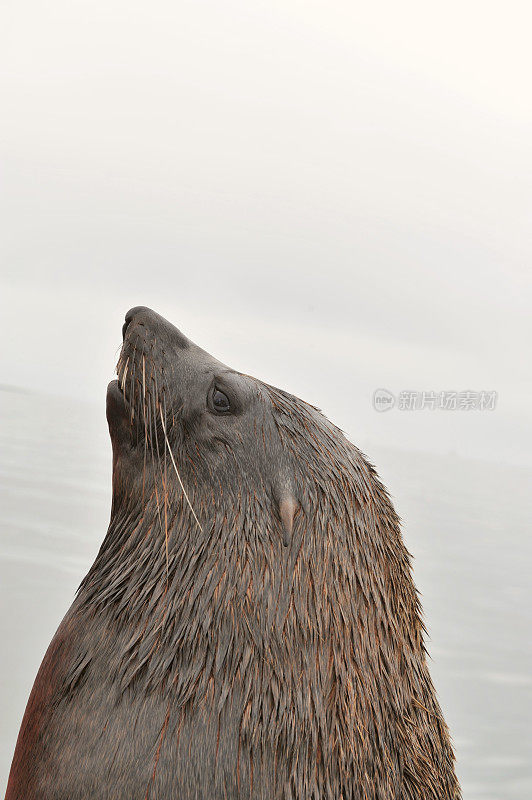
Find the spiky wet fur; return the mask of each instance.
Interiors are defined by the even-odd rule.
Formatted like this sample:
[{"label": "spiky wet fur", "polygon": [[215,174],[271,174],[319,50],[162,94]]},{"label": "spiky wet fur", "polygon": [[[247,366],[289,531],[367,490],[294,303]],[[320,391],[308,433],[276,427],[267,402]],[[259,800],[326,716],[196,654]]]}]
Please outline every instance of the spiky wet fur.
[{"label": "spiky wet fur", "polygon": [[[90,795],[90,770],[82,767],[86,798],[234,798],[307,800],[459,800],[448,732],[427,670],[419,605],[397,517],[387,494],[368,461],[317,409],[282,391],[249,378],[262,412],[255,421],[256,452],[245,452],[228,436],[217,442],[232,469],[212,470],[212,453],[202,450],[194,436],[194,419],[183,420],[173,403],[167,368],[172,357],[148,330],[123,347],[117,369],[141,468],[131,476],[115,457],[112,517],[104,543],[48,653],[48,661],[63,665],[43,711],[50,733],[40,751],[44,764],[58,764],[55,730],[61,745],[78,730],[94,751],[100,774]],[[299,505],[289,546],[284,546],[268,472],[255,468],[278,450],[291,470]],[[59,766],[64,794],[41,775],[33,780],[45,793],[26,794],[27,798],[77,798],[74,780]],[[9,789],[8,800],[23,796]]]}]

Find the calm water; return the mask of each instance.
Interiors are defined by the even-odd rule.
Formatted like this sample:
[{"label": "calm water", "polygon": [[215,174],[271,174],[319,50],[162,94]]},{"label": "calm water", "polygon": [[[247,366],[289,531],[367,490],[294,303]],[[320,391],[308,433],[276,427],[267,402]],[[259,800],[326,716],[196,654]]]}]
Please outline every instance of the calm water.
[{"label": "calm water", "polygon": [[[530,571],[532,549],[529,529],[532,470],[445,457],[382,450],[368,445],[365,449],[390,490],[403,521],[406,541],[415,558],[415,578],[422,595],[430,637],[431,671],[454,739],[465,800],[530,800],[532,796],[531,734],[532,698],[532,671]],[[2,426],[0,434],[2,514],[0,546],[0,626],[4,648],[0,666],[2,705],[0,740],[0,789],[3,793],[18,730],[31,685],[47,645],[66,610],[105,533],[109,516],[111,456],[102,401],[102,408],[28,394],[0,391]]]}]

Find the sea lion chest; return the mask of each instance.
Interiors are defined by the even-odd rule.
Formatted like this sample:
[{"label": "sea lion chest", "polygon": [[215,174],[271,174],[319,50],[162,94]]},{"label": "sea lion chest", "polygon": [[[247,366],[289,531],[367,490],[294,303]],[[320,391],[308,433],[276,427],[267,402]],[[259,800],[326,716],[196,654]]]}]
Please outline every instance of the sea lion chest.
[{"label": "sea lion chest", "polygon": [[161,797],[194,800],[202,798],[255,798],[273,796],[273,773],[261,763],[251,764],[248,750],[242,739],[241,722],[244,710],[243,691],[236,675],[230,695],[220,709],[220,696],[206,694],[200,703],[183,701],[177,690],[150,687],[142,670],[124,689],[120,687],[118,653],[124,653],[134,631],[134,626],[109,627],[97,625],[97,621],[72,610],[66,616],[48,650],[36,680],[21,731],[23,742],[20,761],[13,775],[18,787],[17,797],[39,800],[127,800]]}]

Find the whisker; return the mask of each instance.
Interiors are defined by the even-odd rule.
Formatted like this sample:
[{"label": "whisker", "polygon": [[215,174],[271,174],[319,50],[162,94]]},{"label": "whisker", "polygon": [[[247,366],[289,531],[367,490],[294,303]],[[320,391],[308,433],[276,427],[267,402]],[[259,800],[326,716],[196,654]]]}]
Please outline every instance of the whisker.
[{"label": "whisker", "polygon": [[[164,487],[165,491],[164,502],[165,530],[166,557],[167,569],[167,587],[168,585],[168,495],[167,472],[167,452],[165,446],[164,451]],[[164,402],[165,416],[166,414],[166,402],[164,396]]]},{"label": "whisker", "polygon": [[[161,459],[159,450],[159,446],[157,434],[157,420],[156,407],[158,403],[157,394],[157,384],[156,375],[153,371],[150,376],[150,380],[155,386],[155,391],[152,395],[151,399],[153,406],[153,437],[155,441],[155,448],[157,452],[157,464],[160,473],[161,469]],[[165,540],[166,564],[166,569],[167,587],[168,585],[169,572],[168,549],[167,513],[167,497],[166,488],[162,474],[160,475],[163,482],[164,496],[164,508],[165,524],[164,528]],[[162,532],[162,524],[160,521],[161,530]]]},{"label": "whisker", "polygon": [[[152,435],[150,429],[150,447],[152,456],[152,460],[154,465],[154,485],[156,502],[157,514],[159,525],[161,532],[163,532],[163,529],[160,511],[159,500],[159,494],[157,482],[157,474],[155,452],[154,448]],[[151,415],[149,405],[148,408],[148,412],[150,420],[150,428],[151,426]],[[157,456],[157,465],[159,465],[161,460]],[[156,432],[155,430],[155,439],[157,442]],[[168,564],[167,569],[168,571]],[[158,450],[158,444],[157,447]]]},{"label": "whisker", "polygon": [[[133,425],[134,413],[135,387],[135,375],[136,371],[134,359],[134,355],[133,357],[132,368],[130,372],[130,389],[129,394],[130,416],[130,424]],[[137,427],[137,442],[138,440],[138,424]],[[126,396],[125,389],[124,391],[124,396]]]},{"label": "whisker", "polygon": [[167,434],[166,427],[161,409],[159,408],[162,426],[166,444],[171,461],[179,483],[184,496],[194,518],[201,532],[203,532],[202,527],[195,513],[192,505],[183,483],[175,462],[175,460],[170,445]]},{"label": "whisker", "polygon": [[143,392],[142,396],[144,405],[146,404],[146,393],[145,372],[145,357],[143,353],[142,360],[142,386]]},{"label": "whisker", "polygon": [[128,356],[121,379],[121,385],[122,391],[124,391],[126,379],[127,379],[127,374],[129,363],[129,356]]},{"label": "whisker", "polygon": [[145,438],[145,448],[148,440],[148,428],[147,421],[145,395],[145,358],[143,354],[142,359],[142,409],[144,426]]},{"label": "whisker", "polygon": [[145,490],[146,473],[147,453],[147,433],[145,427],[144,446],[143,469],[142,495],[142,502],[144,506]]}]

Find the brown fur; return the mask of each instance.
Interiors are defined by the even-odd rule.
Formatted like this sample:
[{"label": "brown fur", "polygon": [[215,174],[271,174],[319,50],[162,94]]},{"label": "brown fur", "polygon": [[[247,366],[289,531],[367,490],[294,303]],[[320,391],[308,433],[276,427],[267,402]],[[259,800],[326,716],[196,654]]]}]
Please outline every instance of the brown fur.
[{"label": "brown fur", "polygon": [[[172,326],[145,308],[133,311],[118,369],[125,402],[111,398],[110,424],[114,454],[112,519],[106,539],[62,627],[69,644],[45,658],[21,731],[7,798],[151,798],[152,797],[305,800],[459,800],[449,737],[427,668],[420,609],[398,520],[387,493],[366,458],[318,410],[291,395],[227,368],[189,342]],[[236,401],[234,418],[210,416],[204,400],[211,372],[216,381],[226,381]],[[35,700],[49,684],[49,661],[60,658],[62,666],[43,700]],[[38,763],[29,776],[21,755]],[[71,745],[73,732],[79,734],[79,745]],[[88,751],[96,756],[83,767]],[[74,772],[82,788],[76,795]]]}]

